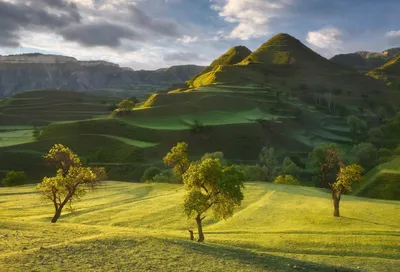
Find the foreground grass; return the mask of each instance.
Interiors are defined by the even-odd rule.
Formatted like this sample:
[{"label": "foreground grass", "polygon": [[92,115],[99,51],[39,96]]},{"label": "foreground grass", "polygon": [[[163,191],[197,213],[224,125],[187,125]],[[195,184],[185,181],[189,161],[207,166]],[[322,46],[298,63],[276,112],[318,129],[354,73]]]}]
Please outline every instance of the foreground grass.
[{"label": "foreground grass", "polygon": [[107,182],[99,189],[87,195],[82,202],[78,202],[73,213],[66,211],[55,226],[49,223],[52,213],[52,205],[43,202],[32,186],[13,188],[0,188],[0,270],[10,271],[179,271],[335,271],[334,265],[340,271],[396,271],[400,264],[400,202],[385,201],[345,196],[342,205],[342,218],[331,217],[331,204],[328,193],[313,188],[257,183],[246,183],[245,201],[232,218],[226,221],[205,220],[206,243],[200,244],[188,240],[188,228],[195,229],[194,222],[186,220],[182,210],[183,189],[180,185],[160,184],[137,184],[114,182]]}]

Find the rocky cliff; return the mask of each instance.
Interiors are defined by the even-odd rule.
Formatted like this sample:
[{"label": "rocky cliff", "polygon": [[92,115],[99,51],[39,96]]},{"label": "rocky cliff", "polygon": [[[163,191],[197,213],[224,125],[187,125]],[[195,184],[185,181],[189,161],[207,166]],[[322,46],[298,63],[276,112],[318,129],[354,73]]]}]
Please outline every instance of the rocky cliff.
[{"label": "rocky cliff", "polygon": [[174,66],[169,68],[152,71],[141,70],[135,71],[129,68],[120,67],[119,65],[104,61],[79,61],[72,57],[54,55],[32,54],[23,54],[21,55],[0,56],[0,97],[5,97],[17,92],[35,89],[62,89],[78,91],[112,88],[127,88],[139,84],[166,85],[182,83],[201,71],[204,67],[193,65]]}]

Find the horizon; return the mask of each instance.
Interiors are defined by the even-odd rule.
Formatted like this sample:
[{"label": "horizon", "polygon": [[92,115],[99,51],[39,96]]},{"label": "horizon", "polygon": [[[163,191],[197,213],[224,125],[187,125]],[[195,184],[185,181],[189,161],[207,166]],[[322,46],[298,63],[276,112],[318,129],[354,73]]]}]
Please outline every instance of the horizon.
[{"label": "horizon", "polygon": [[381,52],[387,49],[400,46],[400,31],[395,14],[400,13],[400,3],[393,0],[382,0],[378,7],[370,0],[365,1],[357,0],[350,5],[345,0],[341,0],[331,3],[321,0],[309,2],[290,0],[197,0],[193,1],[179,0],[155,0],[151,1],[135,0],[70,0],[37,0],[34,5],[30,2],[19,0],[0,0],[1,23],[5,26],[0,36],[0,55],[32,53],[53,54],[73,57],[84,61],[97,60],[106,61],[137,70],[153,70],[178,65],[192,64],[206,66],[230,48],[239,45],[247,46],[252,52],[276,33],[288,33],[319,54],[328,59],[338,54],[360,51]]}]

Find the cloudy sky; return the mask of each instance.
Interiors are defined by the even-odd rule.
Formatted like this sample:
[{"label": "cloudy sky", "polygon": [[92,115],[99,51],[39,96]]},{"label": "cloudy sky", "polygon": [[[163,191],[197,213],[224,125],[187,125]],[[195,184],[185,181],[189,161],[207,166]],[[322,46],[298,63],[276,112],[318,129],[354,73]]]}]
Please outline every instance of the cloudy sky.
[{"label": "cloudy sky", "polygon": [[34,52],[68,55],[83,60],[102,59],[135,69],[152,69],[174,65],[191,63],[205,65],[234,45],[244,45],[254,50],[273,35],[282,32],[289,33],[327,58],[339,53],[353,52],[359,50],[380,51],[392,47],[400,47],[400,0],[394,0],[158,0],[0,0],[0,55]]}]

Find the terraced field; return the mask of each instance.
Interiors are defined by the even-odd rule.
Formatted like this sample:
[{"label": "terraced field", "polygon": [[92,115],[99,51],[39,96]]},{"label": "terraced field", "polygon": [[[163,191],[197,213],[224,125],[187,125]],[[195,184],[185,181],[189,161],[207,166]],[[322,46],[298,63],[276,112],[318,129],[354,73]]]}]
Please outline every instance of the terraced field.
[{"label": "terraced field", "polygon": [[138,184],[115,182],[106,182],[101,188],[90,193],[75,206],[74,212],[65,211],[57,224],[50,224],[53,208],[51,203],[43,202],[32,186],[12,188],[0,188],[0,266],[5,271],[35,270],[40,271],[212,271],[378,271],[396,272],[400,264],[400,233],[398,227],[400,223],[399,202],[344,196],[341,206],[342,218],[333,218],[329,192],[313,188],[257,183],[246,183],[244,204],[235,212],[234,216],[226,221],[217,221],[208,216],[205,220],[206,243],[202,244],[190,241],[187,228],[195,229],[194,220],[187,220],[183,213],[184,191],[182,185],[160,184]]},{"label": "terraced field", "polygon": [[[189,142],[191,158],[195,159],[207,152],[223,151],[226,158],[236,162],[243,161],[256,163],[261,148],[267,144],[275,147],[279,155],[283,156],[289,153],[306,155],[314,147],[325,142],[334,142],[346,150],[352,145],[351,135],[345,119],[319,111],[300,98],[280,93],[281,89],[270,86],[247,86],[213,85],[201,87],[185,92],[166,94],[154,94],[145,103],[128,114],[106,116],[109,103],[114,102],[94,96],[67,92],[35,91],[20,94],[2,103],[3,122],[15,117],[24,124],[28,120],[34,124],[38,120],[44,121],[38,143],[34,141],[29,131],[32,127],[19,132],[4,131],[2,148],[0,148],[0,156],[9,158],[3,169],[11,169],[11,165],[21,165],[13,161],[23,154],[19,150],[27,150],[45,153],[55,142],[67,145],[90,162],[109,165],[112,178],[125,180],[126,176],[139,179],[144,165],[152,163],[162,165],[161,159],[170,148],[179,141]],[[23,157],[34,165],[43,165],[42,157],[29,153]],[[22,165],[20,170],[32,171]],[[122,178],[117,172],[127,172]],[[39,173],[30,173],[35,177],[40,177]],[[129,171],[121,170],[127,168],[130,163]],[[14,120],[12,124],[20,124]]]}]

